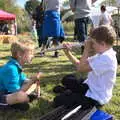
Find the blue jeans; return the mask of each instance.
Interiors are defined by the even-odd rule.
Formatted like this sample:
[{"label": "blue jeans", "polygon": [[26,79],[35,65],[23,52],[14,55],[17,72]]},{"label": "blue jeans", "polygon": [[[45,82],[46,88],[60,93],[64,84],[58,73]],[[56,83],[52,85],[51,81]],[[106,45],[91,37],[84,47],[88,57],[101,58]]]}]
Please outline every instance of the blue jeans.
[{"label": "blue jeans", "polygon": [[87,28],[89,20],[89,18],[88,17],[84,17],[84,18],[75,19],[75,32],[77,33],[75,33],[78,41],[80,42],[84,42],[87,37]]}]

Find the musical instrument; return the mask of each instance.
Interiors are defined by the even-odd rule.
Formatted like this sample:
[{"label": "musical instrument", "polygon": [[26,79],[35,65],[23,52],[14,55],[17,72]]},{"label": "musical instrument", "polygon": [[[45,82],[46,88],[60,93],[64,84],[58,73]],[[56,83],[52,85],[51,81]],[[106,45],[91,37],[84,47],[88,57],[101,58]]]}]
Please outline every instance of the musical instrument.
[{"label": "musical instrument", "polygon": [[[43,52],[49,52],[59,50],[65,49],[65,48],[62,44],[56,47],[48,48],[46,50],[40,51]],[[80,47],[84,46],[84,43],[73,43],[72,46],[72,50],[82,48]]]}]

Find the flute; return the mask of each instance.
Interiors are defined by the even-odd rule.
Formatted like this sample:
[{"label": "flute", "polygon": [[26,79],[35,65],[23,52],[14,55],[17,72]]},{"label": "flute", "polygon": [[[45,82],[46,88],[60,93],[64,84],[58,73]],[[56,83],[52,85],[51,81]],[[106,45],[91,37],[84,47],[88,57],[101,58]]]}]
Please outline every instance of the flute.
[{"label": "flute", "polygon": [[[66,48],[62,45],[59,45],[59,46],[51,48],[49,48],[45,50],[41,51],[44,52],[49,52],[59,50],[65,49]],[[82,48],[80,47],[84,46],[84,43],[73,43],[72,45],[72,49],[78,48]]]}]

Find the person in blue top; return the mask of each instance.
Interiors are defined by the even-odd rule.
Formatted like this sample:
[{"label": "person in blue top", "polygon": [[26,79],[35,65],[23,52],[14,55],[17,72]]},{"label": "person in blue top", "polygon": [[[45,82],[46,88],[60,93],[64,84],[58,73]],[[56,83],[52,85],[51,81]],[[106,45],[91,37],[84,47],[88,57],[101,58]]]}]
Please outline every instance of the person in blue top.
[{"label": "person in blue top", "polygon": [[[52,38],[53,44],[56,47],[64,40],[65,36],[64,31],[61,20],[60,16],[60,12],[61,4],[62,4],[60,0],[45,0],[43,1],[44,9],[44,13],[43,28],[42,34],[43,36],[42,35],[43,39],[43,45],[41,49],[41,56],[44,56],[44,52],[42,52],[46,49],[45,48],[49,47],[49,38]],[[55,51],[54,55],[52,56],[54,57],[58,57],[59,55],[58,56],[58,51]]]},{"label": "person in blue top", "polygon": [[11,48],[12,57],[10,59],[7,63],[0,68],[0,105],[4,107],[8,106],[12,108],[24,110],[26,110],[30,107],[29,106],[28,102],[32,100],[34,96],[31,95],[30,92],[28,92],[31,87],[33,84],[38,82],[40,77],[42,76],[42,73],[38,73],[35,75],[33,75],[29,80],[23,72],[22,67],[25,63],[30,63],[34,55],[34,43],[31,41],[27,41],[27,40],[25,41],[12,43]]}]

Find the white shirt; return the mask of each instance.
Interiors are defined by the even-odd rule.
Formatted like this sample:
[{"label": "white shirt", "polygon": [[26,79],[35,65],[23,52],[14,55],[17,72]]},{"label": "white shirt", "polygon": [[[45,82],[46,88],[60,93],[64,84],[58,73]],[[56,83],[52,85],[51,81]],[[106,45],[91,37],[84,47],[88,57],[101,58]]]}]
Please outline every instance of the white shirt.
[{"label": "white shirt", "polygon": [[112,19],[109,13],[107,12],[103,12],[105,13],[101,13],[100,18],[99,22],[100,21],[102,21],[102,24],[100,25],[110,25],[111,23],[111,19]]},{"label": "white shirt", "polygon": [[54,10],[60,12],[60,9],[62,4],[61,0],[44,0],[45,10],[46,11],[50,10]]},{"label": "white shirt", "polygon": [[102,105],[106,103],[110,100],[112,96],[112,92],[114,84],[115,84],[116,78],[117,64],[116,53],[112,48],[108,50],[102,54],[98,54],[92,57],[88,58],[89,65],[91,66],[92,70],[93,71],[89,72],[88,77],[88,79],[84,82],[88,84],[89,88],[89,89],[86,94],[86,96],[92,98],[96,100]]}]

